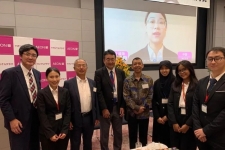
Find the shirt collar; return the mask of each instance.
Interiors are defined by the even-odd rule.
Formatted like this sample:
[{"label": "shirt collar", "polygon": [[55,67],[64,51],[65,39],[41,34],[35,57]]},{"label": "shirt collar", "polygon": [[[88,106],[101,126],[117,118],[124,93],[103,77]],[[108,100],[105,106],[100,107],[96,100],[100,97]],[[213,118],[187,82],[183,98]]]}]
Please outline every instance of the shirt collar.
[{"label": "shirt collar", "polygon": [[83,81],[80,77],[76,76],[78,82],[86,82],[87,80],[86,76],[84,80]]},{"label": "shirt collar", "polygon": [[113,71],[114,74],[115,70],[115,67],[111,70],[106,67],[109,74],[110,74],[110,71]]},{"label": "shirt collar", "polygon": [[158,52],[157,55],[156,55],[154,51],[149,45],[148,43],[148,50],[150,58],[151,61],[154,62],[159,62],[163,60],[163,52],[164,46],[161,47]]},{"label": "shirt collar", "polygon": [[28,75],[28,72],[31,71],[29,72],[33,75],[32,69],[30,70],[29,71],[28,69],[24,67],[22,63],[20,65],[24,74],[24,75]]},{"label": "shirt collar", "polygon": [[53,90],[49,84],[49,87],[52,93],[53,92],[58,92],[58,88],[57,86],[56,90]]},{"label": "shirt collar", "polygon": [[[219,80],[222,76],[223,76],[225,72],[222,73],[216,77],[215,78],[218,82]],[[212,77],[210,73],[210,75],[210,80]]]},{"label": "shirt collar", "polygon": [[[132,74],[131,78],[133,81],[137,79],[135,77],[133,72],[133,76]],[[143,80],[144,76],[144,74],[142,74],[140,78],[140,80]]]}]

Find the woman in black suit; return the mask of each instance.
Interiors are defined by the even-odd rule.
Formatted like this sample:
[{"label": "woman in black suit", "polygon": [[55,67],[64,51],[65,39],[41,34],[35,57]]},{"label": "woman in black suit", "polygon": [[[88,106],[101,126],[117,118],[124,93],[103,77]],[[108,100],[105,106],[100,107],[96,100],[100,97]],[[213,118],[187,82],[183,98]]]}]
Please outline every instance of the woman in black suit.
[{"label": "woman in black suit", "polygon": [[154,86],[153,103],[152,108],[153,106],[153,113],[154,117],[153,126],[153,135],[152,140],[155,142],[159,142],[164,144],[170,147],[170,136],[169,131],[170,133],[168,122],[168,118],[167,113],[168,115],[167,109],[168,99],[172,83],[174,81],[175,77],[173,74],[172,69],[172,64],[170,61],[166,60],[162,61],[161,61],[159,65],[159,79],[155,81]]},{"label": "woman in black suit", "polygon": [[42,149],[43,150],[66,150],[67,148],[69,138],[68,133],[70,121],[71,113],[71,107],[69,94],[68,90],[58,86],[60,79],[60,73],[58,69],[56,68],[51,67],[46,70],[46,78],[48,81],[49,85],[44,88],[38,92],[37,99],[37,107],[40,123],[40,138]]},{"label": "woman in black suit", "polygon": [[189,61],[185,60],[184,60],[180,62],[179,62],[177,66],[175,71],[176,73],[176,77],[174,83],[172,84],[172,88],[170,92],[168,106],[168,117],[170,128],[170,133],[171,147],[176,147],[181,150],[196,150],[196,144],[194,132],[192,127],[193,125],[192,113],[192,109],[193,97],[195,89],[197,85],[197,79],[192,65]]}]

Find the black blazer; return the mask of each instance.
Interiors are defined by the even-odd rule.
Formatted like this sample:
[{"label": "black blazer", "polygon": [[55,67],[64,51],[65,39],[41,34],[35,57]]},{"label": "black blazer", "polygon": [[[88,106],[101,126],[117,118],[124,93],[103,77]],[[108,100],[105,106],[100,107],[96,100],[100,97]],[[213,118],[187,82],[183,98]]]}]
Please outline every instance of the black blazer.
[{"label": "black blazer", "polygon": [[207,106],[207,113],[202,112],[201,107],[204,102],[206,94],[206,90],[209,80],[209,76],[206,77],[200,80],[196,89],[196,91],[194,95],[193,110],[193,114],[194,130],[196,130],[200,128],[203,128],[203,132],[205,133],[207,137],[207,141],[213,140],[217,142],[222,142],[224,145],[225,141],[225,90],[225,76],[224,74],[209,93],[208,102],[204,104],[208,105]]},{"label": "black blazer", "polygon": [[[21,66],[19,64],[18,66],[7,69],[2,72],[2,76],[0,82],[0,104],[1,110],[4,116],[4,125],[7,129],[11,130],[10,127],[10,123],[8,123],[14,119],[18,119],[21,122],[23,126],[23,131],[28,126],[31,124],[31,118],[30,120],[32,106],[30,98],[28,89]],[[36,81],[37,87],[38,91],[39,90],[41,89],[40,82],[41,76],[40,72],[35,69],[32,69]]]},{"label": "black blazer", "polygon": [[[40,134],[44,135],[47,139],[51,138],[53,135],[63,133],[68,134],[70,120],[71,114],[71,107],[70,98],[68,90],[61,87],[58,87],[58,99],[59,109],[58,111],[57,105],[54,98],[49,86],[48,86],[38,92],[37,99],[37,106],[38,114],[40,122]],[[54,116],[58,113],[62,113],[62,119],[56,120]]]},{"label": "black blazer", "polygon": [[[160,63],[158,62],[154,62],[150,61],[150,58],[148,50],[148,44],[147,46],[140,50],[129,56],[128,60],[126,62],[130,64],[131,64],[133,59],[136,57],[140,57],[142,59],[143,63]],[[177,63],[178,58],[177,54],[173,52],[165,47],[164,46],[163,53],[163,60],[170,60],[170,61],[175,63],[176,61]]]},{"label": "black blazer", "polygon": [[169,125],[172,126],[173,124],[177,124],[181,125],[186,124],[190,127],[192,127],[193,126],[192,111],[193,97],[195,89],[197,84],[194,84],[191,89],[191,85],[190,84],[187,90],[185,100],[186,98],[186,105],[185,103],[186,112],[185,119],[180,120],[179,117],[181,113],[181,109],[179,107],[179,102],[181,94],[181,89],[182,91],[181,85],[180,88],[176,87],[175,89],[174,84],[173,82],[172,87],[172,89],[171,89],[168,101],[168,107],[167,105],[168,113],[168,117]]},{"label": "black blazer", "polygon": [[[109,75],[108,71],[106,67],[103,67],[95,71],[95,79],[97,87],[97,93],[99,102],[100,110],[101,110],[100,112],[101,114],[103,109],[108,109],[111,113],[113,109],[113,86],[111,81]],[[117,68],[115,68],[116,75],[117,79],[117,95],[118,101],[117,106],[118,112],[119,114],[119,108],[125,108],[125,102],[123,96],[123,82],[125,78],[125,72]]]},{"label": "black blazer", "polygon": [[[68,80],[64,82],[64,88],[68,89],[68,90],[70,94],[72,110],[71,115],[71,121],[73,125],[74,126],[78,127],[82,127],[82,117],[80,103],[80,96],[77,84],[77,78],[75,77],[73,78]],[[92,113],[93,125],[94,125],[96,120],[99,120],[99,110],[97,96],[96,92],[94,90],[96,87],[95,81],[94,81],[91,79],[87,78],[88,80],[89,85],[90,89],[92,104]]]}]

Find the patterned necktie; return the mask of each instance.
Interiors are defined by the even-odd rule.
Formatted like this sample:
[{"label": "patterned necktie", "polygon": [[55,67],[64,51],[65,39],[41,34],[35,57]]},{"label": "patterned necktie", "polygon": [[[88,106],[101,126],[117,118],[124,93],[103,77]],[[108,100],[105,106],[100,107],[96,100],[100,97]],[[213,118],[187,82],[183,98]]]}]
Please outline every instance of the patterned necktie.
[{"label": "patterned necktie", "polygon": [[36,103],[37,93],[35,87],[34,81],[32,75],[30,71],[28,72],[29,80],[30,90],[32,98],[32,102],[34,106],[36,106],[35,101]]},{"label": "patterned necktie", "polygon": [[208,94],[212,89],[217,81],[217,80],[212,78],[208,80],[210,81],[210,83],[208,88],[207,90]]},{"label": "patterned necktie", "polygon": [[114,82],[113,71],[110,71],[110,79],[114,88],[115,85]]}]

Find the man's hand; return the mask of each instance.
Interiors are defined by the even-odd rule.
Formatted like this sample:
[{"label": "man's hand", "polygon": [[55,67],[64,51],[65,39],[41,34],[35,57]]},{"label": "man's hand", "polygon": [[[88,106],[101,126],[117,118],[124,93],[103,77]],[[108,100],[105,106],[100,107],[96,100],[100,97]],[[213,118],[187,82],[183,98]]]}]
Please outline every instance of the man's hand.
[{"label": "man's hand", "polygon": [[144,113],[145,107],[141,106],[140,105],[139,111],[134,110],[134,113],[137,114],[141,114],[143,111]]},{"label": "man's hand", "polygon": [[186,133],[188,131],[189,127],[188,125],[184,124],[179,130],[180,133]]},{"label": "man's hand", "polygon": [[56,142],[57,141],[59,137],[55,134],[55,135],[50,138],[51,141]]},{"label": "man's hand", "polygon": [[202,128],[200,129],[198,129],[194,131],[196,137],[201,141],[200,139],[202,139],[203,142],[204,140],[204,136],[206,141],[206,137],[205,133],[204,133]]},{"label": "man's hand", "polygon": [[165,123],[163,119],[160,117],[157,119],[157,122],[160,124],[164,124]]},{"label": "man's hand", "polygon": [[110,114],[108,110],[109,109],[106,109],[102,110],[103,117],[106,118],[110,118]]},{"label": "man's hand", "polygon": [[21,128],[23,128],[22,124],[19,120],[15,119],[11,121],[10,122],[10,127],[12,132],[16,134],[18,134],[22,133]]},{"label": "man's hand", "polygon": [[177,124],[173,124],[173,129],[175,132],[179,132],[180,128],[181,127]]},{"label": "man's hand", "polygon": [[120,108],[120,117],[123,117],[124,115],[124,108]]}]

